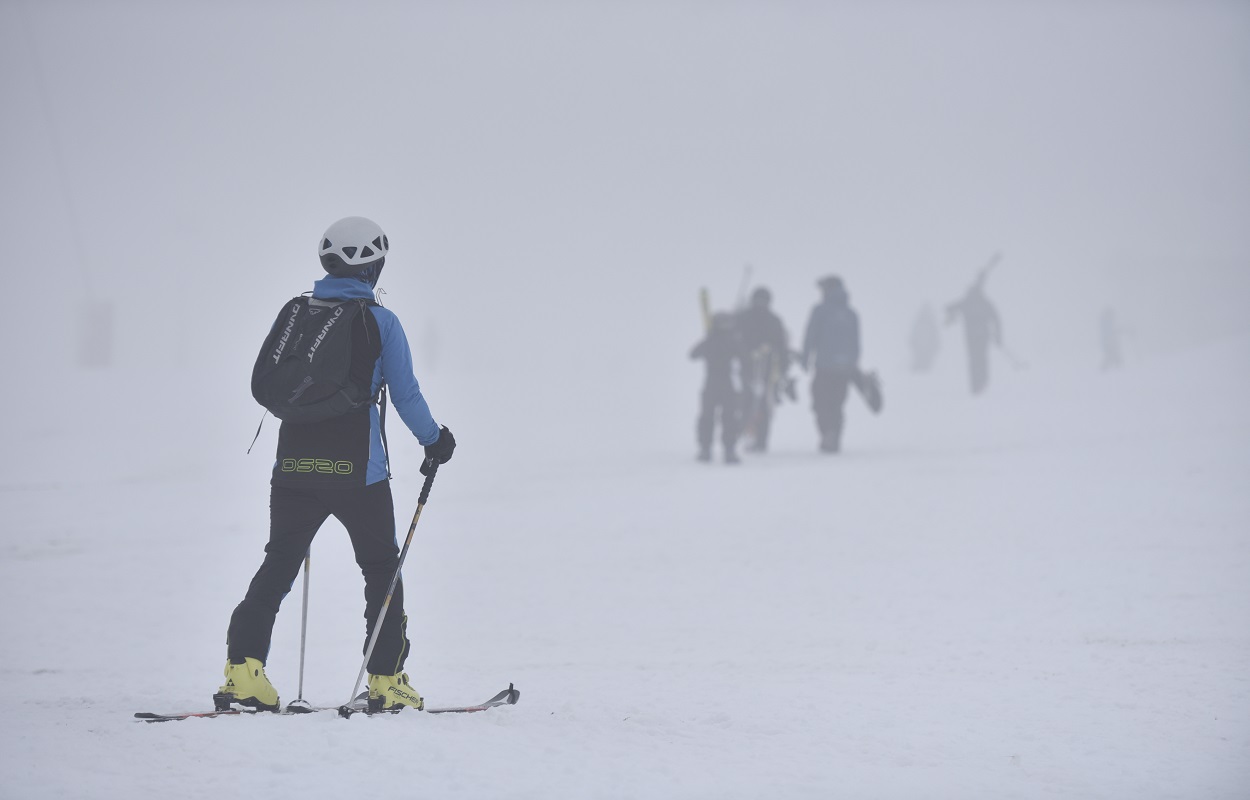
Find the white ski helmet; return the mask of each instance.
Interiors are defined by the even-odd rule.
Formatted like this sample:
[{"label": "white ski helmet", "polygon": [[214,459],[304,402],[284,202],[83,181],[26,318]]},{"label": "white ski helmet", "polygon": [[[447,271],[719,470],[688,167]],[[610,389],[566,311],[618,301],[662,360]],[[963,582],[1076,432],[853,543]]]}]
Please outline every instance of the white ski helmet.
[{"label": "white ski helmet", "polygon": [[335,222],[326,230],[320,242],[319,253],[321,263],[326,272],[335,277],[347,277],[359,274],[371,266],[381,267],[389,248],[389,242],[381,227],[371,220],[361,217],[346,217]]}]

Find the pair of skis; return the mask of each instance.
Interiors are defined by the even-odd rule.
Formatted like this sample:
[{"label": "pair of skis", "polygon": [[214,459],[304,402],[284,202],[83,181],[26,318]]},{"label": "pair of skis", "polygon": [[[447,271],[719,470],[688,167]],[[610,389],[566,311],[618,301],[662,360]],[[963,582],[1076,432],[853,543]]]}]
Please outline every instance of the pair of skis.
[{"label": "pair of skis", "polygon": [[[274,712],[247,708],[233,708],[222,710],[165,714],[150,712],[138,712],[133,715],[136,719],[148,722],[176,721],[194,718],[213,718],[223,716],[234,716],[264,714],[293,715],[333,711],[344,717],[349,717],[356,713],[394,713],[390,711],[370,712],[367,706],[367,693],[361,693],[352,703],[341,706],[315,706],[290,704],[283,710]],[[427,708],[422,710],[426,713],[434,714],[451,713],[473,713],[504,705],[512,705],[518,702],[520,693],[511,683],[508,689],[501,691],[485,702],[474,705]]]}]

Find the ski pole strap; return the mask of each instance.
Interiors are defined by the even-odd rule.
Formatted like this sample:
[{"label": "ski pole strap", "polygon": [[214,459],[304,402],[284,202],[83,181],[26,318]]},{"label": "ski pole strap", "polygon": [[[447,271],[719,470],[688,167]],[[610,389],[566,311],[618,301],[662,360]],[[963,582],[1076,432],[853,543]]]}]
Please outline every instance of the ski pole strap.
[{"label": "ski pole strap", "polygon": [[380,390],[379,409],[379,427],[384,456],[388,481],[391,477],[391,472],[389,460],[389,446],[387,440],[386,429],[387,392],[385,384],[383,384]]},{"label": "ski pole strap", "polygon": [[258,439],[262,427],[269,410],[266,410],[263,414],[257,429],[257,431],[252,442],[247,450],[247,454],[250,454],[252,448],[254,447],[255,443]]},{"label": "ski pole strap", "polygon": [[418,506],[424,506],[428,499],[439,464],[436,460],[431,458],[427,460],[427,464],[428,474],[424,482],[418,501]]}]

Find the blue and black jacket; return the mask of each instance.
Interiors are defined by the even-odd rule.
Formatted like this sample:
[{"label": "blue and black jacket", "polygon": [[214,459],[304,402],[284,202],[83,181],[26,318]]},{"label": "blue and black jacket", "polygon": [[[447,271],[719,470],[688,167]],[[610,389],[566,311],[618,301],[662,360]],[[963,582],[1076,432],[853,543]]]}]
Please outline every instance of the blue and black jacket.
[{"label": "blue and black jacket", "polygon": [[[273,477],[273,484],[299,486],[308,484],[354,486],[369,485],[389,478],[378,404],[370,403],[366,409],[310,424],[282,423]],[[424,447],[435,443],[441,435],[414,374],[410,348],[402,326],[393,312],[379,305],[369,305],[360,319],[365,341],[375,335],[380,342],[380,350],[373,365],[371,391],[375,397],[386,387],[391,401],[401,420]],[[312,301],[374,301],[372,286],[359,278],[329,276],[315,282]],[[329,463],[329,470],[315,467]]]}]

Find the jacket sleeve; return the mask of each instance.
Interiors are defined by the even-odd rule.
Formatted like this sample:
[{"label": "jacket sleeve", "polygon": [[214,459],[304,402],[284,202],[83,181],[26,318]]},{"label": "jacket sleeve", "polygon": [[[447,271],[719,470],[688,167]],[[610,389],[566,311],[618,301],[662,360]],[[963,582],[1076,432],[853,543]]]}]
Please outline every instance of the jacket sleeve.
[{"label": "jacket sleeve", "polygon": [[374,308],[382,339],[382,350],[380,358],[382,380],[389,388],[389,397],[400,417],[422,446],[427,446],[436,442],[440,435],[440,427],[434,420],[414,374],[410,348],[404,331],[397,317],[390,310]]}]

